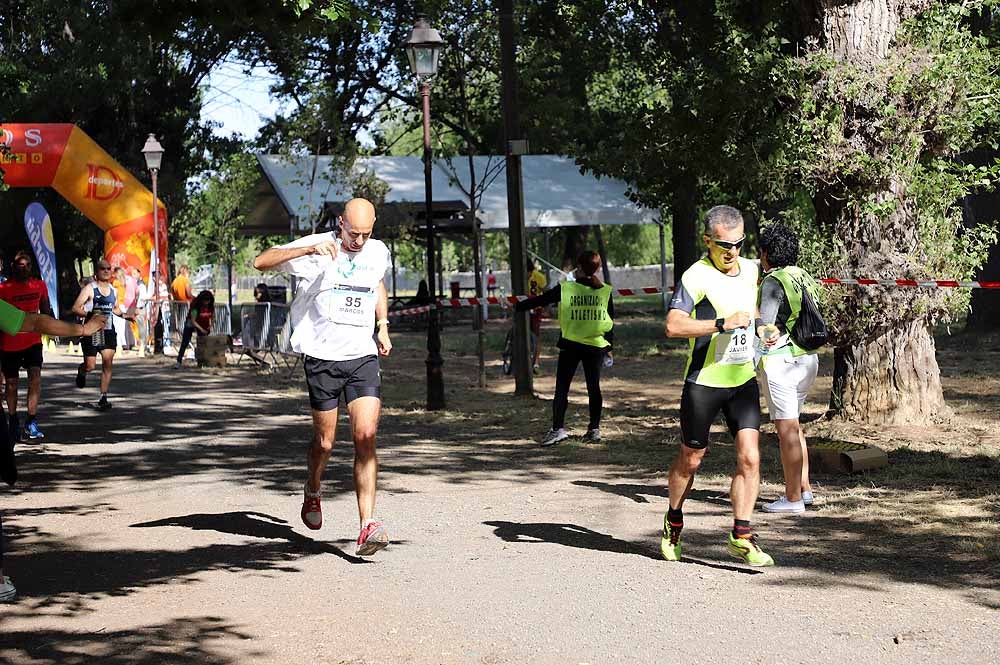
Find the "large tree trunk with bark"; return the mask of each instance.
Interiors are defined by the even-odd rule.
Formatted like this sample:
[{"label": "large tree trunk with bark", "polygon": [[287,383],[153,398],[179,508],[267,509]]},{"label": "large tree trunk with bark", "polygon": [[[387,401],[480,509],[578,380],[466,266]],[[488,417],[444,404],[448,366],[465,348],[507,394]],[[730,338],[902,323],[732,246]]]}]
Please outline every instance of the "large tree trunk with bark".
[{"label": "large tree trunk with bark", "polygon": [[[935,353],[932,313],[938,294],[917,289],[850,287],[832,295],[845,298],[834,316],[835,372],[831,406],[842,418],[880,424],[918,424],[930,422],[947,415]],[[907,185],[900,177],[893,177],[867,194],[868,201],[884,205],[892,212],[877,214],[866,210],[855,198],[852,203],[841,189],[820,187],[814,200],[819,224],[833,236],[846,251],[837,268],[840,277],[924,278],[920,237],[913,202],[908,198]],[[826,53],[846,65],[874,72],[886,58],[901,22],[928,4],[925,0],[816,0],[812,6],[819,43]],[[868,154],[882,154],[889,148],[903,149],[905,137],[885,137],[877,132],[852,131],[845,139],[852,149]],[[906,158],[915,164],[921,152],[918,144]],[[900,145],[888,146],[886,141],[898,141]]]}]

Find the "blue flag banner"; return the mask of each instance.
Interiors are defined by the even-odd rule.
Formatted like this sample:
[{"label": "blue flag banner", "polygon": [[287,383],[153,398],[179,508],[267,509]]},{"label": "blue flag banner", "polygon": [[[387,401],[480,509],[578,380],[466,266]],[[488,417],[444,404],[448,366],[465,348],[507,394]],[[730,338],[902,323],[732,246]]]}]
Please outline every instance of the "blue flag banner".
[{"label": "blue flag banner", "polygon": [[57,291],[57,280],[56,259],[51,221],[47,212],[41,204],[36,202],[30,204],[26,209],[24,219],[25,229],[29,239],[40,270],[41,277],[46,284],[50,303],[55,317],[59,318],[59,311]]}]

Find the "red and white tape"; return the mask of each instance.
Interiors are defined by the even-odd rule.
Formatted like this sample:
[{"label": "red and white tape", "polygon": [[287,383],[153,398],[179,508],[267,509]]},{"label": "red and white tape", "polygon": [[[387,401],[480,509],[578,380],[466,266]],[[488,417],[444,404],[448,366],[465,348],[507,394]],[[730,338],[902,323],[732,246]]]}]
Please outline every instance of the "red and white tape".
[{"label": "red and white tape", "polygon": [[1000,289],[1000,281],[970,281],[936,280],[885,279],[848,278],[844,279],[832,278],[824,278],[819,280],[821,284],[834,285],[888,286],[939,288],[961,288],[984,289]]},{"label": "red and white tape", "polygon": [[[941,288],[1000,289],[1000,281],[915,280],[905,279],[825,278],[818,280],[821,284],[832,285]],[[437,307],[450,308],[475,307],[485,303],[496,305],[514,304],[529,299],[526,295],[510,295],[502,297],[443,299],[437,301]],[[616,289],[614,295],[624,297],[658,294],[664,292],[660,287],[644,287],[633,289]],[[406,309],[390,311],[388,316],[401,316],[428,312],[435,306],[425,305]],[[670,294],[674,290],[667,288],[666,292]]]}]

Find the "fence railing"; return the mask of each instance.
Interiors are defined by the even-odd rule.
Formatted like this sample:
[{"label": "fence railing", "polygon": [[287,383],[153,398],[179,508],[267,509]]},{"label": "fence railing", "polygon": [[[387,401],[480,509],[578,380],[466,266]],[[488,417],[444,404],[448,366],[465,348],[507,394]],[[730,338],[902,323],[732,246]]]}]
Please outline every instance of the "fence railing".
[{"label": "fence railing", "polygon": [[289,306],[281,303],[257,303],[241,305],[240,313],[242,346],[246,350],[260,353],[291,354],[291,319],[289,315]]}]

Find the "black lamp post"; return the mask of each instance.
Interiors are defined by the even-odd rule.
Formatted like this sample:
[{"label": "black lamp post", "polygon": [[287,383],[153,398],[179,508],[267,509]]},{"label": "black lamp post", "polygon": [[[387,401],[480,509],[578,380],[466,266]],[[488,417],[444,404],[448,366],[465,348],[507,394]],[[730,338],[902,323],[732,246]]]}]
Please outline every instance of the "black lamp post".
[{"label": "black lamp post", "polygon": [[[437,72],[440,54],[444,43],[437,30],[430,27],[425,18],[419,17],[405,45],[406,53],[412,70],[417,79],[422,100],[425,186],[425,219],[427,234],[427,285],[432,298],[432,306],[436,298],[435,240],[434,233],[432,183],[432,152],[430,134],[430,80]],[[434,307],[429,313],[427,348],[427,410],[437,410],[445,408],[445,402],[438,309]]]},{"label": "black lamp post", "polygon": [[[160,227],[158,211],[157,176],[161,167],[164,150],[156,138],[154,134],[150,133],[142,150],[147,168],[150,172],[152,184],[153,203],[154,247],[149,276],[150,283],[153,288],[153,310],[156,314],[156,323],[154,327],[154,353],[162,353],[162,333],[158,332],[164,330],[160,308],[160,280],[166,278],[160,274],[160,266],[163,262],[160,249]],[[147,315],[147,326],[149,317]]]}]

